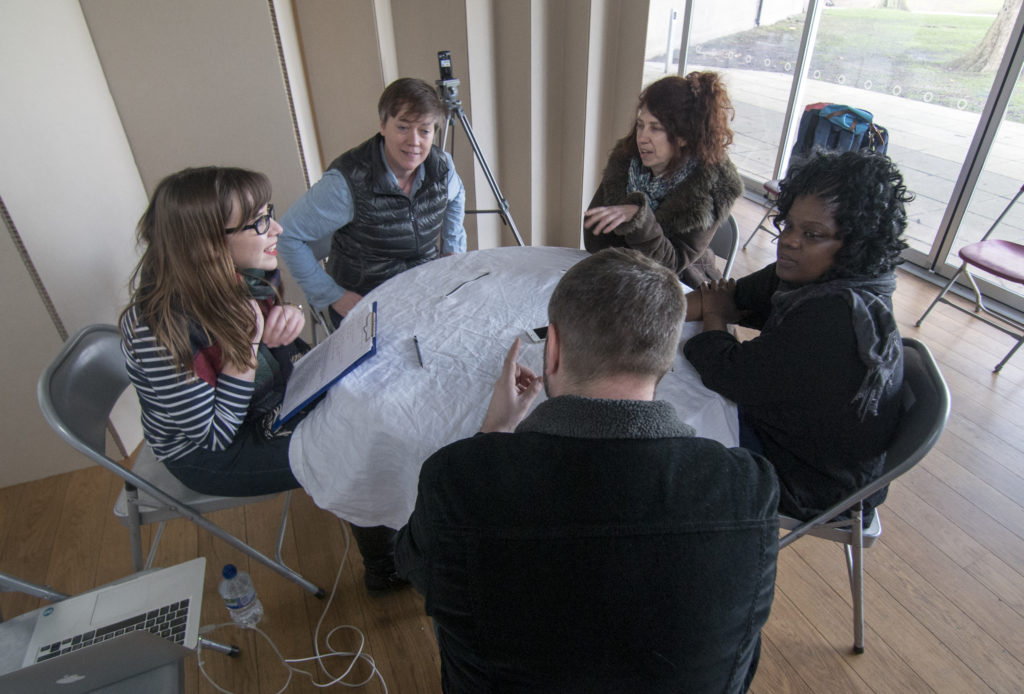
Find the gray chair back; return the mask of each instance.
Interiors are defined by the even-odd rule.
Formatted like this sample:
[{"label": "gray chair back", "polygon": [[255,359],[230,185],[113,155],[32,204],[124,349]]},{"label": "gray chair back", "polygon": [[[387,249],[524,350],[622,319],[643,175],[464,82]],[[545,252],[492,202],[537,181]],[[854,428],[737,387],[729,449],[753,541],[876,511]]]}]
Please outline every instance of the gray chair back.
[{"label": "gray chair back", "polygon": [[731,213],[715,231],[709,246],[714,253],[725,260],[726,264],[723,271],[723,278],[731,277],[731,272],[739,245],[739,237],[737,221]]},{"label": "gray chair back", "polygon": [[[285,565],[281,557],[281,547],[284,540],[290,493],[286,492],[276,550],[276,562],[204,517],[203,513],[247,504],[277,496],[272,494],[255,497],[228,497],[203,494],[187,488],[171,475],[147,445],[141,448],[135,468],[130,469],[106,455],[106,429],[110,413],[119,398],[130,384],[118,329],[112,325],[97,324],[86,327],[67,341],[57,356],[39,377],[37,392],[40,407],[47,422],[68,444],[126,481],[114,511],[129,528],[133,564],[136,571],[143,569],[140,525],[152,522],[161,523],[169,518],[184,517],[317,596],[324,597],[324,591]],[[161,533],[159,529],[155,534],[146,568],[151,565]]]},{"label": "gray chair back", "polygon": [[[901,418],[893,439],[887,448],[883,474],[871,483],[858,490],[815,518],[796,525],[792,531],[780,540],[780,548],[788,545],[804,534],[815,529],[869,497],[919,462],[935,444],[944,429],[950,410],[950,398],[947,385],[929,349],[918,340],[904,337],[904,361]],[[791,519],[782,518],[782,527],[793,527]]]},{"label": "gray chair back", "polygon": [[105,455],[108,417],[116,402],[130,383],[120,347],[121,337],[116,326],[98,324],[88,326],[68,340],[56,358],[44,371],[38,382],[37,395],[44,418],[67,443],[99,464],[109,467],[112,462]]}]

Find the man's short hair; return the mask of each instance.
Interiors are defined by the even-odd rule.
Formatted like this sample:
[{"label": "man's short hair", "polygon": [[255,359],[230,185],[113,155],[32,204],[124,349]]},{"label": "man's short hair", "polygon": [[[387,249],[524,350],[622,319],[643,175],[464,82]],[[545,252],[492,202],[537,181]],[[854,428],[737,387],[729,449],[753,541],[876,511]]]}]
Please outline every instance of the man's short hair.
[{"label": "man's short hair", "polygon": [[561,349],[572,377],[581,382],[619,374],[650,375],[660,379],[671,367],[678,347],[686,305],[685,294],[677,276],[666,267],[632,249],[608,248],[586,258],[568,270],[554,290],[548,306],[549,320],[556,328]]},{"label": "man's short hair", "polygon": [[388,85],[382,93],[378,103],[378,110],[381,123],[385,122],[389,117],[396,117],[403,113],[417,120],[432,118],[435,123],[435,127],[439,126],[446,114],[446,110],[435,89],[423,80],[414,78],[399,78]]}]

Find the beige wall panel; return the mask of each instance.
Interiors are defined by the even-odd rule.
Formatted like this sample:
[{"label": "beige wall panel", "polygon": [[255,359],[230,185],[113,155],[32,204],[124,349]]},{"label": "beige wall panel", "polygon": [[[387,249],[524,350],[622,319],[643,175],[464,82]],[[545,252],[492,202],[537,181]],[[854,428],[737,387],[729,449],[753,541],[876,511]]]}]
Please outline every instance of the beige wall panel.
[{"label": "beige wall panel", "polygon": [[[502,177],[498,175],[502,169],[503,153],[499,147],[502,123],[499,119],[499,96],[503,87],[499,82],[496,63],[500,58],[500,49],[494,40],[499,30],[495,25],[494,4],[491,0],[471,0],[465,3],[466,11],[467,61],[465,74],[474,86],[473,114],[470,124],[482,156],[506,199],[508,194],[502,189]],[[484,213],[476,216],[477,236],[477,248],[486,248],[516,244],[515,236],[496,213]],[[477,193],[475,208],[483,210],[499,210],[497,198],[488,181],[482,163],[474,162],[474,186]],[[512,114],[506,114],[505,122],[512,122]],[[460,141],[469,146],[468,138]],[[463,134],[459,127],[459,137]]]},{"label": "beige wall panel", "polygon": [[324,167],[328,166],[336,157],[371,136],[379,127],[376,105],[385,82],[379,44],[374,0],[293,0],[294,9],[317,130],[320,156]]},{"label": "beige wall panel", "polygon": [[291,0],[272,0],[281,46],[281,52],[286,68],[287,83],[290,93],[301,152],[307,183],[318,180],[322,171],[322,166],[315,121],[313,113],[294,9]]},{"label": "beige wall panel", "polygon": [[0,112],[3,166],[0,170],[0,192],[27,249],[69,333],[91,322],[113,322],[126,298],[126,279],[136,260],[133,237],[135,223],[145,204],[144,194],[77,3],[65,2],[44,5],[30,0],[18,0],[5,4],[4,21],[0,23],[0,53],[3,57],[0,84],[7,105]]},{"label": "beige wall panel", "polygon": [[[164,176],[190,166],[216,165],[241,167],[264,172],[273,184],[273,199],[279,210],[285,210],[307,190],[303,161],[299,151],[268,1],[249,0],[174,0],[81,0],[81,5],[122,124],[148,194]],[[285,295],[300,301],[301,292],[284,267]]]},{"label": "beige wall panel", "polygon": [[[462,104],[477,137],[490,142],[493,138],[494,124],[478,123],[474,117],[471,85],[473,81],[468,49],[466,0],[391,0],[391,10],[399,76],[420,78],[432,85],[440,78],[436,52],[449,49],[452,58],[454,77],[460,79],[459,94]],[[471,147],[460,125],[455,124],[449,136],[449,150],[454,136],[456,166],[467,192],[467,209],[492,208],[493,196],[486,185],[481,189],[476,186],[475,160]],[[470,250],[480,248],[477,232],[477,215],[468,214],[466,218],[467,244]],[[484,151],[489,162],[494,153]]]},{"label": "beige wall panel", "polygon": [[151,192],[163,176],[186,167],[211,164],[240,166],[261,171],[270,176],[278,208],[285,209],[306,190],[268,3],[251,0],[174,0],[81,0],[82,6],[111,92],[147,192]]},{"label": "beige wall panel", "polygon": [[0,439],[4,448],[0,465],[0,488],[64,472],[91,464],[85,457],[76,453],[55,434],[42,417],[36,398],[36,385],[39,375],[60,348],[62,342],[6,228],[0,228],[0,288],[5,298],[4,318],[17,325],[17,329],[5,330],[0,338],[5,362],[3,377],[5,395],[0,401]]},{"label": "beige wall panel", "polygon": [[[0,93],[4,93],[5,107],[0,110],[0,193],[19,236],[53,302],[63,325],[70,333],[93,322],[114,322],[126,299],[126,280],[135,262],[134,225],[145,203],[145,194],[101,70],[79,4],[69,0],[41,3],[34,0],[5,0],[0,29]],[[3,332],[5,400],[0,412],[4,459],[0,469],[0,487],[88,466],[89,462],[65,444],[41,418],[34,388],[41,371],[63,343],[6,229],[2,232],[4,318],[17,328]],[[135,422],[127,422],[127,430],[138,430]]]},{"label": "beige wall panel", "polygon": [[[510,213],[526,243],[530,245],[545,245],[544,229],[533,227],[533,212],[531,162],[533,150],[531,144],[534,131],[532,93],[532,55],[537,46],[531,32],[535,1],[531,0],[508,2],[494,1],[494,27],[493,40],[495,84],[495,121],[497,125],[498,150],[501,155],[496,167],[492,162],[492,168],[510,207]],[[510,235],[506,244],[514,243]]]},{"label": "beige wall panel", "polygon": [[[635,105],[642,78],[644,41],[646,32],[646,3],[623,0],[572,0],[566,3],[561,33],[552,26],[549,32],[552,42],[562,41],[564,46],[563,62],[562,115],[551,119],[562,131],[548,134],[555,142],[560,136],[562,161],[560,197],[549,217],[558,230],[557,244],[575,246],[582,243],[582,214],[593,195],[614,142],[627,132],[635,115]],[[554,64],[556,59],[553,54],[547,64]]]},{"label": "beige wall panel", "polygon": [[[560,25],[561,31],[553,30],[548,39],[563,46],[564,77],[561,91],[561,112],[552,111],[550,121],[558,130],[552,134],[552,141],[562,146],[551,150],[559,152],[562,166],[553,169],[560,172],[562,189],[549,218],[555,226],[557,239],[573,239],[570,243],[558,244],[575,246],[581,243],[582,210],[594,192],[589,187],[584,191],[584,168],[588,163],[587,156],[589,139],[593,143],[595,135],[586,118],[593,113],[587,98],[591,90],[589,74],[593,64],[591,37],[595,2],[588,0],[569,0],[561,4],[565,13]],[[558,60],[553,54],[552,61]]]},{"label": "beige wall panel", "polygon": [[636,116],[636,107],[642,86],[644,63],[643,57],[644,49],[643,41],[647,28],[646,2],[642,0],[614,0],[607,5],[602,37],[599,44],[607,47],[605,53],[609,58],[602,66],[593,87],[597,89],[599,106],[596,112],[591,114],[591,122],[596,123],[598,136],[597,144],[600,156],[596,167],[587,167],[586,176],[597,173],[591,187],[596,189],[608,155],[616,142],[630,131]]}]

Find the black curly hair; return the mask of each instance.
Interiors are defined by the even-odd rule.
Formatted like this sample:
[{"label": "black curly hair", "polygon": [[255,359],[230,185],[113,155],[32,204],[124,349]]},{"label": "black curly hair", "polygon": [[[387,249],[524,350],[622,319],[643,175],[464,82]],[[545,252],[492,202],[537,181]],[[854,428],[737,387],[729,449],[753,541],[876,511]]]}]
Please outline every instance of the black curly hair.
[{"label": "black curly hair", "polygon": [[790,171],[788,176],[780,183],[781,192],[777,202],[778,211],[772,223],[780,230],[793,203],[799,196],[814,195],[825,201],[832,210],[842,244],[835,256],[832,267],[821,280],[855,277],[877,277],[892,271],[902,261],[901,251],[908,246],[901,237],[907,223],[905,204],[913,200],[915,196],[908,192],[901,173],[887,156],[864,150],[839,153],[822,151],[811,156],[806,162]]}]

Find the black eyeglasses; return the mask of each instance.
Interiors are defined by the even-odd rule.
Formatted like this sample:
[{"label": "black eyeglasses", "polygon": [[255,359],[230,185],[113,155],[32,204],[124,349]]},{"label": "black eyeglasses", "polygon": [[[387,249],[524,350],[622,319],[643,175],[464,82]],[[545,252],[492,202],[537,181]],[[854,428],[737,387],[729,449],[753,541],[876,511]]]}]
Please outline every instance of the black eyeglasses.
[{"label": "black eyeglasses", "polygon": [[267,214],[258,217],[253,223],[239,227],[225,229],[225,233],[231,233],[242,232],[251,229],[255,231],[257,235],[264,235],[270,230],[270,222],[274,218],[274,205],[271,203],[267,205]]}]

